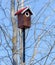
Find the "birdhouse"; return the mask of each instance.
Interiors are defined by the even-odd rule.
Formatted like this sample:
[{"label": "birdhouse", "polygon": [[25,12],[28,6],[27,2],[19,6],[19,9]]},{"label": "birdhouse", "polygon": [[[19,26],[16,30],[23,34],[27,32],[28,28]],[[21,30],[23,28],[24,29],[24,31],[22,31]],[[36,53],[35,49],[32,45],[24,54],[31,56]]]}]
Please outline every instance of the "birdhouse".
[{"label": "birdhouse", "polygon": [[30,9],[27,7],[25,8],[23,8],[16,12],[15,15],[19,16],[18,17],[18,28],[22,28],[20,29],[26,28],[24,29],[29,28],[30,28],[31,24],[31,17],[32,13]]}]

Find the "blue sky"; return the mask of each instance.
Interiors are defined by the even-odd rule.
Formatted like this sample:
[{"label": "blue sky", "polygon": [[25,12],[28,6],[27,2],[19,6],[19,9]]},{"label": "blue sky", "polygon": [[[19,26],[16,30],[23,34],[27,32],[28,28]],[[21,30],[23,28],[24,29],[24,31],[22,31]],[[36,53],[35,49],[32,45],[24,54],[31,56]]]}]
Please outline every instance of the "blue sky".
[{"label": "blue sky", "polygon": [[[46,55],[47,55],[54,43],[55,37],[55,0],[26,0],[28,1],[24,3],[24,6],[29,6],[33,13],[31,20],[31,22],[32,24],[30,29],[28,30],[30,31],[26,30],[26,36],[28,33],[28,36],[26,40],[26,47],[29,47],[31,44],[31,47],[27,49],[26,50],[26,65],[28,65],[30,59],[33,53],[35,44],[38,44],[38,40],[40,35],[41,40],[40,40],[38,48],[36,51],[37,51],[35,58],[36,60],[32,63],[37,63],[34,65],[41,65],[39,64],[44,65],[45,61],[47,57],[42,60],[43,61],[36,62],[39,60]],[[2,0],[0,4],[0,24],[3,28],[5,31],[6,33],[7,31],[10,35],[12,39],[12,32],[13,34],[12,27],[11,19],[10,16],[11,18],[10,14],[11,10],[10,12],[11,5],[11,1],[10,3],[11,0],[9,0],[9,3],[8,0]],[[2,44],[0,47],[0,58],[5,55],[7,56],[8,55],[4,53],[6,52],[7,54],[6,50],[4,50],[3,46],[2,46],[3,44],[6,48],[7,45],[3,34],[0,28],[0,42],[2,39]],[[49,65],[54,57],[55,57],[55,53],[55,47],[54,47],[51,52],[54,52],[54,53],[50,54],[51,55],[47,58],[49,59],[47,60],[45,65]],[[1,62],[0,65],[5,65],[1,59],[0,61]],[[7,48],[9,52],[10,54],[11,52],[11,51],[7,46]],[[9,58],[8,60],[4,59],[5,62],[9,61]],[[11,41],[9,45],[13,46],[12,45],[12,43]],[[55,61],[51,64],[54,65],[55,65]],[[4,26],[5,26],[7,30],[5,30]],[[9,41],[11,40],[7,39],[9,43]]]}]

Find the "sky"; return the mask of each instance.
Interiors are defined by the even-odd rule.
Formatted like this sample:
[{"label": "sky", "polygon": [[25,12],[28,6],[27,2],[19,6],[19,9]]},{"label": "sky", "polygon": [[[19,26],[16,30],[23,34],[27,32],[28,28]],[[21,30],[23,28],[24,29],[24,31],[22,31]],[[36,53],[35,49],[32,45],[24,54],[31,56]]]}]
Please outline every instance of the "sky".
[{"label": "sky", "polygon": [[[37,45],[36,48],[37,49],[36,52],[35,58],[32,64],[34,63],[36,65],[50,65],[51,62],[55,56],[55,47],[52,48],[51,53],[49,56],[49,57],[45,57],[49,52],[50,52],[50,50],[54,43],[55,39],[55,0],[26,0],[28,1],[24,0],[25,1],[24,6],[25,8],[26,6],[30,7],[30,8],[33,13],[33,15],[31,17],[31,28],[26,30],[26,37],[27,35],[26,40],[26,47],[30,47],[26,49],[26,65],[28,65],[29,62],[31,58],[33,53],[34,53],[34,49],[35,45]],[[11,0],[7,1],[9,0],[4,0],[6,1],[2,0],[3,1],[0,0],[0,26],[2,26],[5,31],[5,32],[9,33],[11,38],[12,38],[13,33],[11,19],[10,13],[11,11],[10,12],[11,6]],[[7,48],[6,40],[5,42],[4,34],[1,30],[1,27],[0,30],[0,43],[2,40],[2,45],[0,45],[0,58],[5,57],[3,56],[7,56],[7,53],[5,49],[4,48],[5,46],[7,50],[8,49],[9,54],[12,55],[11,50],[8,46]],[[8,62],[6,61],[11,61],[7,58],[3,58],[5,59],[0,59],[0,65],[5,65],[5,63],[8,65],[8,63],[11,65],[11,63],[10,62],[6,63]],[[10,44],[9,44],[12,48],[12,41],[11,43],[10,41],[7,37],[8,42],[10,42]],[[52,65],[55,65],[55,61],[54,62],[53,60]],[[39,60],[44,57],[46,58]],[[16,7],[16,2],[15,5]],[[21,6],[21,3],[20,4]]]}]

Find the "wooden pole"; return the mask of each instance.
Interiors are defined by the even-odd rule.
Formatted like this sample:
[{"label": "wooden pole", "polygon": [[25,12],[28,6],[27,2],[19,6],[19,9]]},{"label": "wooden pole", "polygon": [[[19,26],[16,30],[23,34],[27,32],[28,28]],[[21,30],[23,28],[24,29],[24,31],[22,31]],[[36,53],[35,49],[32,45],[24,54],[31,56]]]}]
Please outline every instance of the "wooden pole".
[{"label": "wooden pole", "polygon": [[23,31],[23,63],[25,63],[25,29],[24,27],[22,33]]}]

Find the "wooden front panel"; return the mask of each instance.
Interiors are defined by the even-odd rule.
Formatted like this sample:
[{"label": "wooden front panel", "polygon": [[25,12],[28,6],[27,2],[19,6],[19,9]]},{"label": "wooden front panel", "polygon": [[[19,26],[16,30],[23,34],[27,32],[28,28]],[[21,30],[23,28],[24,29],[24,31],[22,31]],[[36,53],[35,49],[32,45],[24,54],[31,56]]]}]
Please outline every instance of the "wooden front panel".
[{"label": "wooden front panel", "polygon": [[28,28],[31,26],[31,17],[29,16],[30,17],[26,17],[24,14],[23,16],[24,25],[27,29]]},{"label": "wooden front panel", "polygon": [[31,15],[28,17],[25,16],[25,14],[19,14],[18,17],[18,28],[30,28],[31,24]]}]

